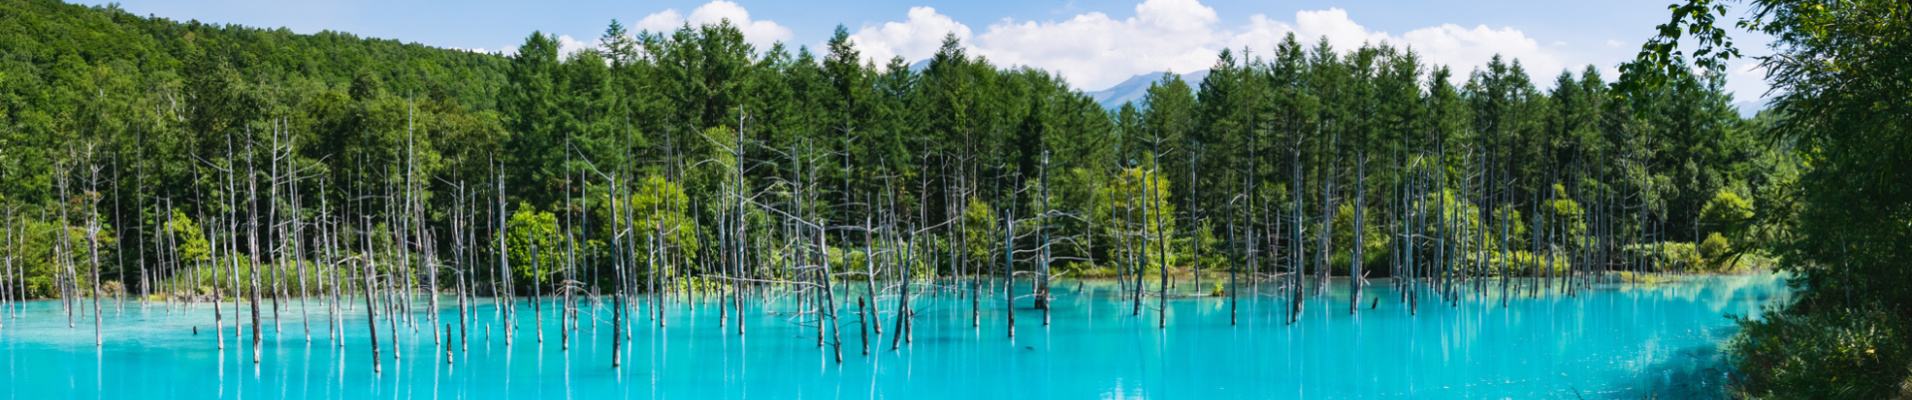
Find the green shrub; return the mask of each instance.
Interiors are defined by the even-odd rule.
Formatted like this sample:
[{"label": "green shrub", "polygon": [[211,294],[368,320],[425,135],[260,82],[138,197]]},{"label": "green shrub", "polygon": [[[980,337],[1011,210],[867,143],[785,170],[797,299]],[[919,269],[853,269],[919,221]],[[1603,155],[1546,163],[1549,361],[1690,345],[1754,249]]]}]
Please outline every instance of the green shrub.
[{"label": "green shrub", "polygon": [[1657,284],[1669,281],[1660,275],[1649,273],[1635,273],[1631,271],[1620,271],[1616,273],[1618,279],[1623,282],[1637,284]]},{"label": "green shrub", "polygon": [[1875,305],[1856,309],[1832,309],[1807,312],[1800,308],[1785,310],[1769,309],[1762,319],[1734,317],[1743,330],[1728,343],[1729,361],[1737,371],[1738,383],[1735,389],[1744,397],[1779,399],[1885,399],[1908,394],[1908,377],[1912,375],[1912,333],[1907,319],[1881,306]]},{"label": "green shrub", "polygon": [[1730,244],[1728,240],[1718,232],[1713,232],[1699,245],[1697,251],[1701,260],[1699,264],[1702,271],[1717,272],[1730,271],[1734,269]]},{"label": "green shrub", "polygon": [[1084,263],[1070,263],[1071,266],[1081,265],[1075,271],[1076,276],[1082,278],[1104,278],[1115,277],[1117,271],[1111,268],[1097,266]]},{"label": "green shrub", "polygon": [[1496,268],[1502,265],[1508,266],[1510,272],[1516,276],[1532,276],[1537,270],[1542,274],[1546,274],[1545,270],[1550,267],[1554,274],[1563,274],[1569,267],[1570,259],[1558,254],[1549,255],[1545,257],[1537,256],[1527,250],[1516,250],[1505,254],[1494,252],[1489,252],[1489,262]]},{"label": "green shrub", "polygon": [[1700,223],[1714,233],[1725,232],[1729,234],[1736,234],[1742,231],[1754,215],[1752,204],[1731,191],[1721,190],[1703,206],[1700,218]]},{"label": "green shrub", "polygon": [[1688,268],[1692,270],[1704,270],[1705,261],[1700,252],[1693,243],[1683,242],[1659,242],[1657,243],[1639,244],[1626,246],[1625,250],[1630,257],[1646,257],[1650,260],[1656,257],[1664,262],[1669,263],[1668,268],[1675,270],[1679,268]]},{"label": "green shrub", "polygon": [[54,284],[51,277],[47,276],[32,276],[27,279],[27,288],[26,293],[28,298],[52,298],[58,295],[59,290]]}]

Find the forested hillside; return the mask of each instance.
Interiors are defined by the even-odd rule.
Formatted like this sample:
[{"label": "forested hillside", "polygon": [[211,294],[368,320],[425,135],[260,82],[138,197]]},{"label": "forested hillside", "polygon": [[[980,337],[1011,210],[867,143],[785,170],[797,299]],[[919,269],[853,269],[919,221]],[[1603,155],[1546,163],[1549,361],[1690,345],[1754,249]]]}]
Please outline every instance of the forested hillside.
[{"label": "forested hillside", "polygon": [[513,56],[473,53],[328,32],[313,34],[176,21],[42,0],[0,1],[0,191],[5,207],[5,283],[14,297],[71,296],[103,281],[137,294],[232,295],[220,274],[248,274],[254,262],[277,268],[263,281],[278,297],[306,288],[302,260],[315,259],[321,271],[356,256],[376,259],[409,287],[550,290],[550,285],[613,286],[646,280],[799,279],[803,259],[880,278],[922,279],[1033,272],[1040,281],[1063,274],[1111,276],[1140,283],[1144,273],[1238,273],[1250,279],[1326,278],[1334,275],[1559,279],[1609,271],[1661,272],[1730,269],[1761,256],[1750,243],[1768,239],[1747,215],[1766,190],[1797,175],[1789,153],[1751,138],[1758,121],[1740,120],[1718,75],[1680,74],[1642,99],[1622,100],[1592,65],[1580,71],[1528,71],[1515,59],[1474,67],[1429,65],[1410,50],[1382,43],[1335,49],[1324,39],[1290,37],[1275,49],[1222,52],[1198,87],[1168,74],[1140,101],[1109,111],[1050,71],[992,64],[951,37],[920,72],[899,58],[867,63],[840,28],[824,48],[754,48],[730,25],[687,26],[672,32],[630,32],[612,20],[602,48],[561,55],[556,39],[533,31]]},{"label": "forested hillside", "polygon": [[1783,399],[1912,398],[1912,288],[1906,277],[1912,274],[1912,218],[1912,129],[1912,105],[1905,93],[1912,90],[1912,67],[1903,55],[1912,50],[1912,3],[1901,1],[1843,1],[1756,0],[1741,2],[1689,0],[1673,4],[1671,20],[1643,47],[1637,59],[1620,67],[1627,75],[1619,87],[1626,92],[1652,92],[1693,64],[1715,69],[1741,54],[1724,27],[1734,7],[1744,6],[1733,26],[1771,36],[1771,55],[1756,57],[1774,91],[1771,113],[1782,116],[1761,122],[1756,131],[1763,142],[1788,145],[1804,167],[1796,179],[1783,182],[1756,200],[1747,224],[1781,260],[1801,298],[1737,319],[1743,329],[1728,345],[1738,397]]}]

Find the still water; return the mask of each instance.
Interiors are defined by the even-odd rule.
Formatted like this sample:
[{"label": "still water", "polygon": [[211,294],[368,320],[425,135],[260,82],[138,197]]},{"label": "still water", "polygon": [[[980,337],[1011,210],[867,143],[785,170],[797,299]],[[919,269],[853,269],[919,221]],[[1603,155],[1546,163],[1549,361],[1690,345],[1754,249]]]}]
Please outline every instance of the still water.
[{"label": "still water", "polygon": [[[363,306],[346,314],[344,347],[329,340],[324,307],[311,305],[309,343],[296,305],[281,309],[276,329],[267,316],[261,364],[252,364],[249,342],[232,337],[232,304],[226,305],[225,350],[218,349],[211,308],[204,304],[187,311],[127,302],[122,311],[107,307],[103,347],[95,347],[91,314],[79,317],[71,329],[58,302],[30,302],[7,312],[0,333],[0,399],[599,399],[618,398],[727,399],[1260,398],[1330,399],[1335,398],[1711,398],[1725,378],[1718,346],[1737,329],[1726,315],[1745,315],[1789,296],[1782,276],[1758,275],[1695,277],[1654,285],[1601,285],[1572,297],[1515,298],[1503,309],[1497,296],[1469,297],[1456,306],[1422,302],[1415,316],[1383,280],[1368,287],[1358,313],[1351,316],[1344,282],[1328,296],[1311,298],[1299,322],[1286,324],[1282,300],[1244,296],[1238,305],[1239,324],[1230,326],[1230,303],[1224,298],[1181,298],[1168,300],[1168,328],[1158,329],[1154,298],[1137,318],[1112,283],[1059,283],[1049,326],[1026,297],[1017,302],[1015,337],[1008,337],[1001,297],[983,300],[981,327],[970,326],[970,301],[945,294],[917,299],[913,341],[892,352],[890,325],[862,356],[855,315],[844,312],[843,363],[816,342],[814,328],[798,325],[790,300],[746,306],[747,335],[739,337],[734,326],[720,327],[715,303],[668,302],[664,329],[642,318],[623,349],[624,366],[611,369],[611,322],[585,320],[568,350],[562,347],[555,314],[546,309],[544,343],[537,342],[529,308],[523,310],[514,344],[507,347],[493,306],[478,307],[467,350],[455,350],[451,365],[421,316],[416,330],[399,324],[399,359],[393,359],[389,326],[380,319],[383,373],[373,373]],[[449,304],[443,321],[457,325]]]}]

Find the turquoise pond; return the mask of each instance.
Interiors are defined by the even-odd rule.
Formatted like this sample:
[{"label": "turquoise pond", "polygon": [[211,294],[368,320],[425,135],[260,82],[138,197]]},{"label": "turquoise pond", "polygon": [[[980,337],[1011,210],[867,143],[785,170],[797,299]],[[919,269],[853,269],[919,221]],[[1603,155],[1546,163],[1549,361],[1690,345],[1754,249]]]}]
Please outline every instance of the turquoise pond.
[{"label": "turquoise pond", "polygon": [[529,309],[524,311],[515,343],[506,347],[502,333],[491,305],[480,306],[468,350],[456,352],[451,366],[421,317],[419,332],[400,324],[400,359],[392,359],[388,326],[380,323],[385,362],[382,373],[372,372],[362,306],[348,315],[344,347],[328,341],[323,308],[312,305],[312,342],[306,340],[297,308],[282,309],[277,330],[267,319],[261,364],[252,364],[249,346],[232,337],[229,313],[225,349],[217,348],[211,308],[202,304],[187,312],[127,302],[122,312],[107,307],[103,347],[95,347],[91,314],[70,328],[58,302],[30,302],[7,311],[0,334],[0,399],[504,399],[598,399],[607,398],[742,399],[1245,398],[1582,398],[1711,397],[1726,378],[1718,346],[1737,329],[1727,315],[1745,315],[1789,296],[1783,276],[1757,275],[1685,277],[1678,282],[1652,285],[1598,285],[1573,297],[1515,298],[1503,309],[1497,297],[1469,297],[1457,306],[1422,303],[1414,316],[1382,280],[1369,288],[1359,314],[1349,315],[1345,282],[1326,297],[1311,298],[1300,322],[1286,325],[1280,309],[1287,303],[1267,297],[1242,297],[1239,325],[1229,325],[1229,302],[1222,298],[1169,299],[1167,329],[1158,329],[1155,309],[1135,318],[1109,282],[1059,284],[1050,326],[1024,297],[1017,305],[1016,336],[1007,338],[1000,297],[983,303],[982,327],[970,327],[970,302],[947,294],[918,298],[914,342],[889,351],[890,326],[868,356],[861,355],[854,316],[846,313],[842,364],[815,343],[814,331],[771,311],[789,311],[793,302],[747,305],[747,336],[718,325],[716,306],[678,301],[667,303],[667,328],[644,321],[626,345],[623,368],[611,369],[611,323],[585,321],[569,350],[561,348],[554,312],[545,312],[545,342],[537,343]]}]

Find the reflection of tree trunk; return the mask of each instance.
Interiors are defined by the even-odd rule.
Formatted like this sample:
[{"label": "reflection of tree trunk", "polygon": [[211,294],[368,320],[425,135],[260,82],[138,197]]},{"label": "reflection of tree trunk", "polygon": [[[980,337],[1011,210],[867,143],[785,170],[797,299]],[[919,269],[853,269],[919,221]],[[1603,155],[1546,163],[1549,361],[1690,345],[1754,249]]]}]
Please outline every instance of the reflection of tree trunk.
[{"label": "reflection of tree trunk", "polygon": [[612,346],[612,364],[613,368],[619,368],[621,352],[620,345],[623,340],[622,335],[622,316],[623,292],[620,290],[613,294],[613,307],[612,311],[613,315],[613,331],[611,336]]},{"label": "reflection of tree trunk", "polygon": [[534,313],[534,329],[536,333],[536,338],[538,343],[543,343],[543,336],[541,310],[542,302],[541,291],[542,271],[538,244],[532,243],[529,248],[531,261],[534,267],[534,269],[531,279],[531,284],[533,291],[533,296],[529,299]]}]

